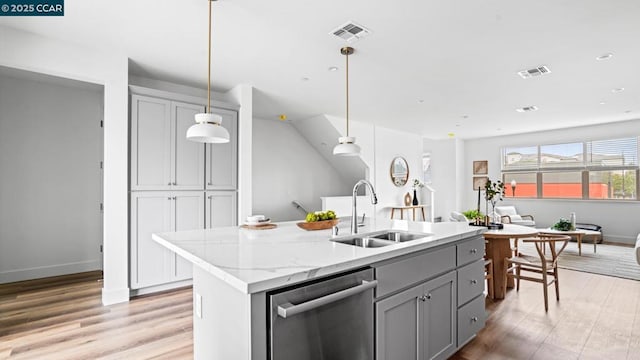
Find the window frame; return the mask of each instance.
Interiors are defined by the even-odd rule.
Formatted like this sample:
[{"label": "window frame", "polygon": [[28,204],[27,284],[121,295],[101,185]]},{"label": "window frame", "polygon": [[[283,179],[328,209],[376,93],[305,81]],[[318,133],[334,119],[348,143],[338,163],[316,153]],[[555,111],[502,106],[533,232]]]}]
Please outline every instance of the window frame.
[{"label": "window frame", "polygon": [[[501,177],[504,183],[507,184],[512,180],[508,177],[517,174],[536,174],[536,197],[529,197],[515,196],[515,198],[522,199],[574,200],[613,201],[640,201],[640,164],[637,163],[640,156],[640,136],[584,141],[569,141],[561,143],[530,145],[504,146],[500,149],[501,163]],[[590,172],[596,172],[615,171],[635,171],[635,191],[634,198],[590,198]],[[636,151],[635,158],[636,165],[604,165],[600,166],[592,164],[592,159],[589,155],[588,150],[593,147],[592,143],[598,141],[615,141],[619,139],[622,147],[631,139]],[[573,197],[543,197],[543,190],[544,186],[543,179],[543,174],[552,173],[558,172],[581,172],[581,186],[582,194],[581,198]],[[575,144],[582,143],[582,161],[574,166],[545,166],[541,159],[543,154],[541,149],[546,146],[570,144]],[[536,148],[537,152],[535,164],[531,161],[531,166],[525,166],[521,167],[515,166],[509,169],[507,163],[509,154],[512,154],[514,149],[526,149]]]}]

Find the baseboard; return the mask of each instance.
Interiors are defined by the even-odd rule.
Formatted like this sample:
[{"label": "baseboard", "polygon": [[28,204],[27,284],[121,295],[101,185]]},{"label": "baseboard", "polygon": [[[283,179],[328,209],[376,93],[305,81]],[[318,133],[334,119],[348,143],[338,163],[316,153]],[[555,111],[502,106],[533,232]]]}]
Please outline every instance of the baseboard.
[{"label": "baseboard", "polygon": [[130,294],[131,297],[150,294],[189,286],[192,286],[193,282],[191,278],[187,280],[184,280],[175,282],[148,287],[137,289],[131,289]]},{"label": "baseboard", "polygon": [[618,235],[612,235],[608,233],[604,233],[603,236],[605,244],[606,243],[618,243],[628,245],[634,245],[636,242],[637,238],[635,237],[624,236]]},{"label": "baseboard", "polygon": [[102,288],[102,302],[104,306],[120,303],[127,302],[129,301],[130,288],[110,289]]},{"label": "baseboard", "polygon": [[23,269],[12,270],[0,272],[0,284],[48,277],[79,273],[98,270],[102,270],[100,259],[86,261],[73,263],[61,264]]}]

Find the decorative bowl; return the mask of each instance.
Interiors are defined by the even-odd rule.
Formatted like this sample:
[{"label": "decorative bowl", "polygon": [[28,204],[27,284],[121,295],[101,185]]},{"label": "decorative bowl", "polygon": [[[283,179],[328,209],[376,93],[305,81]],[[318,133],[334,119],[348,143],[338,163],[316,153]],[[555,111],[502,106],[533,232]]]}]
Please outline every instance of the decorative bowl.
[{"label": "decorative bowl", "polygon": [[305,222],[307,221],[299,222],[298,221],[297,226],[301,228],[309,231],[314,230],[318,230],[329,229],[338,224],[339,223],[339,219],[334,219],[330,220],[327,220],[311,222]]}]

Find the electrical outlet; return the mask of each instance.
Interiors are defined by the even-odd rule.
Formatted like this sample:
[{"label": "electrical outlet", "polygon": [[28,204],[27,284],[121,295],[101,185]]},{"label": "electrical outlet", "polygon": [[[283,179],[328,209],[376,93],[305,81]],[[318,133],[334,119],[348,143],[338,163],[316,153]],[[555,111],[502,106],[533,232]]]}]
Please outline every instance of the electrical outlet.
[{"label": "electrical outlet", "polygon": [[200,318],[202,318],[202,297],[200,294],[196,293],[195,294],[194,298],[195,300],[194,308],[197,317]]}]

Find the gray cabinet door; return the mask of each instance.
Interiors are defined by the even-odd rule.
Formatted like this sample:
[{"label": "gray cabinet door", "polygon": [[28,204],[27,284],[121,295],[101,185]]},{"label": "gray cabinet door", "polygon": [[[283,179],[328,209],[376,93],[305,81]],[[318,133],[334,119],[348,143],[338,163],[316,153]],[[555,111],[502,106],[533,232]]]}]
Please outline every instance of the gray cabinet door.
[{"label": "gray cabinet door", "polygon": [[172,189],[177,190],[204,190],[205,144],[194,142],[186,139],[186,133],[189,127],[195,124],[194,118],[195,114],[204,112],[204,106],[177,102],[171,102],[172,120],[173,129],[171,138],[172,158]]},{"label": "gray cabinet door", "polygon": [[230,142],[223,144],[206,144],[206,190],[233,190],[237,189],[237,170],[238,138],[238,127],[237,112],[223,109],[214,109],[212,111],[217,114],[221,115],[223,119],[222,124],[229,132],[230,136]]},{"label": "gray cabinet door", "polygon": [[131,207],[130,266],[130,285],[132,289],[137,289],[169,282],[172,276],[171,272],[175,258],[172,252],[152,240],[151,234],[155,232],[167,232],[172,230],[171,216],[173,203],[171,193],[167,192],[140,192],[131,194]]},{"label": "gray cabinet door", "polygon": [[419,341],[423,346],[423,359],[445,359],[452,354],[456,349],[457,320],[456,277],[456,272],[452,271],[439,277],[429,281],[424,284],[424,292],[426,299],[422,303],[423,310],[421,314],[423,331]]},{"label": "gray cabinet door", "polygon": [[206,207],[205,211],[206,217],[206,221],[205,225],[207,229],[212,228],[237,225],[237,193],[234,191],[206,191]]},{"label": "gray cabinet door", "polygon": [[421,338],[419,330],[421,326],[420,321],[420,309],[422,301],[418,299],[424,294],[424,289],[422,285],[414,287],[383,300],[376,303],[376,359],[381,360],[414,359],[420,359],[419,354],[419,345]]},{"label": "gray cabinet door", "polygon": [[[173,201],[172,213],[173,231],[204,229],[204,191],[189,191],[187,192],[174,192],[172,197]],[[174,269],[172,281],[184,280],[192,278],[192,264],[178,255],[174,253]]]},{"label": "gray cabinet door", "polygon": [[137,95],[131,95],[131,190],[167,190],[171,188],[172,179],[171,174],[171,120],[170,101]]}]

